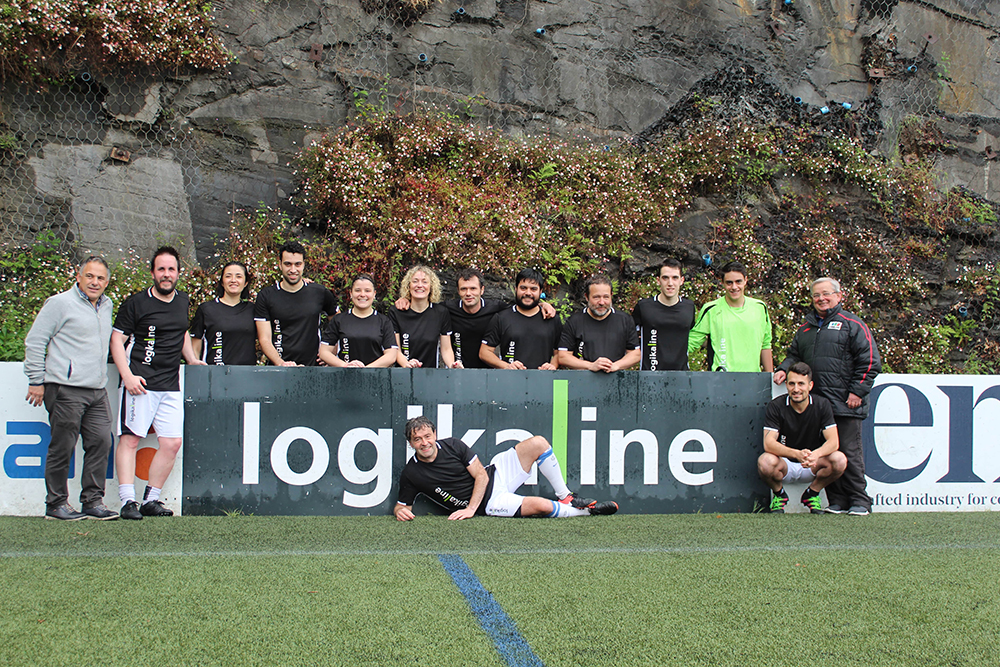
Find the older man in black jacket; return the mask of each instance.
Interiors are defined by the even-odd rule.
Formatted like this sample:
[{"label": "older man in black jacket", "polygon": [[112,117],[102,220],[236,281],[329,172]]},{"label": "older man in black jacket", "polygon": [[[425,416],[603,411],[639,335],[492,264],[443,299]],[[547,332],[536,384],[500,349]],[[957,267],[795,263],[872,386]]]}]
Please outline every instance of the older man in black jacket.
[{"label": "older man in black jacket", "polygon": [[815,392],[832,402],[840,440],[840,449],[847,457],[847,469],[841,478],[827,486],[828,512],[864,516],[870,514],[872,501],[866,492],[861,425],[869,412],[868,395],[881,368],[880,356],[871,331],[859,317],[841,309],[842,294],[839,281],[826,277],[813,281],[811,291],[814,309],[799,328],[787,352],[786,357],[774,374],[774,383],[783,384],[789,366],[802,360],[811,366],[814,373]]}]

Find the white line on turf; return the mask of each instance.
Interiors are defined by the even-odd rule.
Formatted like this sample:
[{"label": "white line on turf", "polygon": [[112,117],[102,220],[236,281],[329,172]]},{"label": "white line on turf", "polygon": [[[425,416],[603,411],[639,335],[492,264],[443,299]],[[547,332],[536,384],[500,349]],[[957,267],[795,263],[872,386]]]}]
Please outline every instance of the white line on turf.
[{"label": "white line on turf", "polygon": [[496,555],[653,554],[684,555],[813,551],[904,551],[995,550],[1000,549],[999,543],[951,544],[905,545],[870,544],[779,545],[702,547],[601,547],[518,549],[514,548],[445,550],[439,549],[383,549],[246,550],[168,551],[102,551],[86,550],[61,552],[53,551],[0,551],[0,558],[131,558],[250,557],[293,557],[338,556],[350,557],[361,556],[437,556],[441,554],[470,555]]}]

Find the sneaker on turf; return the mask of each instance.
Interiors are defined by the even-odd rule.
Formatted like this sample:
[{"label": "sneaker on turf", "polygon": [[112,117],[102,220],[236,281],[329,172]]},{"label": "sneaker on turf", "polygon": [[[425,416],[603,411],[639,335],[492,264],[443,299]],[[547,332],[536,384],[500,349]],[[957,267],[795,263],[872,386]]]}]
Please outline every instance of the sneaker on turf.
[{"label": "sneaker on turf", "polygon": [[853,505],[855,506],[851,506],[847,513],[851,516],[867,516],[870,514],[870,510],[866,507],[858,505]]},{"label": "sneaker on turf", "polygon": [[825,510],[826,513],[839,514],[844,514],[848,511],[843,507],[837,504],[830,504]]},{"label": "sneaker on turf", "polygon": [[118,513],[111,510],[102,503],[89,507],[84,507],[83,512],[89,519],[104,520],[115,520],[119,518]]},{"label": "sneaker on turf", "polygon": [[597,503],[597,501],[593,499],[577,497],[575,493],[570,492],[570,494],[558,500],[559,503],[569,505],[577,509],[588,509],[594,507]]},{"label": "sneaker on turf", "polygon": [[770,513],[784,513],[784,509],[789,501],[789,498],[785,492],[780,495],[773,495],[770,506]]},{"label": "sneaker on turf", "polygon": [[129,501],[124,504],[120,512],[120,518],[127,520],[141,520],[143,517],[138,504],[136,501]]},{"label": "sneaker on turf", "polygon": [[824,513],[819,493],[807,487],[807,488],[801,497],[802,504],[809,509],[812,514],[822,514]]},{"label": "sneaker on turf", "polygon": [[605,501],[598,503],[596,503],[588,508],[591,515],[610,515],[615,513],[618,511],[619,507],[617,503],[613,501]]},{"label": "sneaker on turf", "polygon": [[152,517],[157,516],[172,516],[173,514],[172,510],[166,508],[162,502],[158,500],[144,502],[140,507],[140,511],[143,516],[148,516]]},{"label": "sneaker on turf", "polygon": [[76,521],[87,518],[86,514],[76,511],[69,503],[65,503],[56,507],[47,507],[45,514],[46,519],[69,521]]}]

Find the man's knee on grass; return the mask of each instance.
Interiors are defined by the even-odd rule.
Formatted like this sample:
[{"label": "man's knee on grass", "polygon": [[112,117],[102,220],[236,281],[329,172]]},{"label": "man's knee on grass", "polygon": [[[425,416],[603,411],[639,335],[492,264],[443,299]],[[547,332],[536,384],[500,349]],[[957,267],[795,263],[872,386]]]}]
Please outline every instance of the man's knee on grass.
[{"label": "man's knee on grass", "polygon": [[520,516],[524,517],[539,516],[552,516],[556,508],[554,501],[545,498],[533,496],[527,496],[522,501],[520,509]]}]

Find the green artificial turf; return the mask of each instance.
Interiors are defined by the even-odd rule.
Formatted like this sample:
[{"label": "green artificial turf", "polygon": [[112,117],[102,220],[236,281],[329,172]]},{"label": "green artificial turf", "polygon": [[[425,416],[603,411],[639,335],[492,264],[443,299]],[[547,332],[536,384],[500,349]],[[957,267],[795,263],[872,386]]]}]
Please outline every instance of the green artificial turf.
[{"label": "green artificial turf", "polygon": [[980,665],[995,663],[1000,607],[998,513],[876,514],[866,518],[802,515],[638,515],[559,520],[476,519],[457,523],[430,516],[403,525],[388,517],[184,517],[136,522],[58,522],[0,516],[0,584],[5,595],[0,614],[0,665],[504,665],[436,555],[459,553],[546,665]]}]

